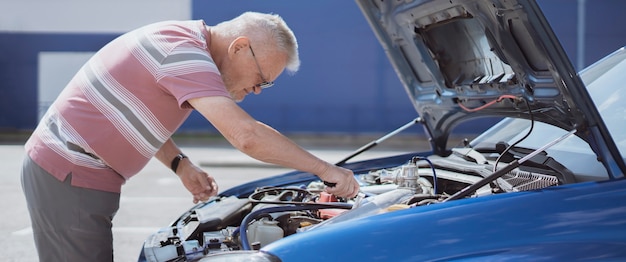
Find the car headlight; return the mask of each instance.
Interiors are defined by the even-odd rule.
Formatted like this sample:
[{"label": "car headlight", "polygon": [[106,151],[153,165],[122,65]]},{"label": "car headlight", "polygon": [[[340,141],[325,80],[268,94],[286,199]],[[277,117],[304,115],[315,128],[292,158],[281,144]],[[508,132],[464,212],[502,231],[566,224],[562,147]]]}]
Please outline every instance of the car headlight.
[{"label": "car headlight", "polygon": [[197,261],[200,262],[216,262],[225,261],[234,262],[238,261],[255,262],[281,262],[281,259],[273,255],[267,253],[256,251],[231,251],[233,252],[220,253],[218,254],[208,255]]}]

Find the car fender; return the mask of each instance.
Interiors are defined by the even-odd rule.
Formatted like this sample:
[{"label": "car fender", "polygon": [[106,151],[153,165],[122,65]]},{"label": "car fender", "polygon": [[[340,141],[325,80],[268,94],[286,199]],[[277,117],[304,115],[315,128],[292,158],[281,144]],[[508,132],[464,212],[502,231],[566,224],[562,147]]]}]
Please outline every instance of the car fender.
[{"label": "car fender", "polygon": [[[495,259],[508,258],[515,259],[538,258],[547,259],[613,257],[626,257],[626,207],[622,201],[626,193],[626,180],[590,182],[546,189],[461,200],[385,213],[374,216],[334,224],[290,236],[266,246],[261,250],[278,256],[284,261],[324,260],[335,261],[413,261],[491,258]],[[609,249],[601,254],[588,251],[600,246]]]}]

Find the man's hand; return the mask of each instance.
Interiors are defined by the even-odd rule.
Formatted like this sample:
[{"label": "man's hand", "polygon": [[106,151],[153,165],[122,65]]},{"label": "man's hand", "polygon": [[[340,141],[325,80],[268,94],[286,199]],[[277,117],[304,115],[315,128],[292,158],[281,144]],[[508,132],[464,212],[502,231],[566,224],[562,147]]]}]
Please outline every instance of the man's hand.
[{"label": "man's hand", "polygon": [[327,186],[325,191],[331,194],[341,197],[355,197],[359,191],[360,186],[356,180],[352,171],[348,169],[329,164],[324,173],[317,175],[326,182]]},{"label": "man's hand", "polygon": [[201,169],[193,164],[189,160],[185,159],[184,164],[180,165],[177,171],[177,174],[181,180],[186,189],[193,195],[193,203],[195,204],[201,201],[206,201],[212,196],[217,195],[218,191],[218,187],[213,177],[209,175]]}]

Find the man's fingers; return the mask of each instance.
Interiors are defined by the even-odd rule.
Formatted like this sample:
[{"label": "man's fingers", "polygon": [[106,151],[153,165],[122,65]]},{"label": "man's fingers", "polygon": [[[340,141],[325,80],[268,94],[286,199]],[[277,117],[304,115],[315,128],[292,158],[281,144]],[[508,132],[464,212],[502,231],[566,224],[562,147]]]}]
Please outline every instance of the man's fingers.
[{"label": "man's fingers", "polygon": [[324,183],[327,187],[326,186],[326,191],[331,194],[342,197],[353,197],[357,195],[360,187],[356,181],[356,180],[352,179],[348,179],[343,183],[336,183],[328,182],[324,181]]},{"label": "man's fingers", "polygon": [[200,173],[198,176],[198,182],[199,182],[202,189],[203,190],[211,191],[212,190],[212,186],[208,174],[204,173]]},{"label": "man's fingers", "polygon": [[207,202],[210,197],[210,195],[206,193],[201,193],[197,194],[194,194],[193,196],[193,200],[194,204],[200,202]]},{"label": "man's fingers", "polygon": [[210,180],[211,180],[210,184],[211,186],[211,190],[210,195],[213,196],[217,195],[217,194],[219,190],[218,186],[214,179],[211,178]]},{"label": "man's fingers", "polygon": [[218,188],[217,184],[213,179],[209,178],[207,179],[211,181],[207,183],[207,187],[198,186],[197,189],[192,192],[194,199],[193,198],[193,203],[195,204],[199,202],[203,202],[208,201],[211,196],[216,196],[218,192]]}]

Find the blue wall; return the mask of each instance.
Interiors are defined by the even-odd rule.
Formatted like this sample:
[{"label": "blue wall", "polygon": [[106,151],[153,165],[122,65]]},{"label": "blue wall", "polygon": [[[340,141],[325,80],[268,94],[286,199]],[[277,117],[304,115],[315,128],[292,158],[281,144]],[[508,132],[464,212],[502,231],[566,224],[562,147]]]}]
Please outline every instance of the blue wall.
[{"label": "blue wall", "polygon": [[118,35],[57,34],[29,33],[0,33],[0,131],[5,130],[9,131],[20,130],[33,130],[37,123],[38,113],[37,87],[38,83],[38,53],[46,51],[64,51],[79,52],[96,51]]},{"label": "blue wall", "polygon": [[[417,117],[383,51],[354,2],[345,0],[327,0],[305,1],[282,0],[266,1],[234,0],[230,1],[192,1],[192,19],[203,19],[210,25],[236,16],[245,11],[273,12],[281,15],[294,31],[299,40],[302,65],[299,72],[292,76],[285,74],[279,77],[275,86],[264,91],[260,96],[250,95],[240,104],[246,111],[256,118],[284,132],[331,133],[368,133],[389,131]],[[37,54],[43,51],[95,51],[118,35],[112,34],[53,34],[0,32],[0,130],[30,130],[35,127],[37,120]],[[626,1],[616,0],[587,1],[585,65],[587,65],[626,44],[626,17],[623,13],[626,8]],[[539,3],[574,65],[577,60],[576,54],[577,2],[573,0],[550,0]],[[182,127],[181,132],[214,132],[213,128],[198,114],[193,114]],[[493,121],[483,120],[471,125],[465,125],[460,128],[470,133],[483,128]],[[410,132],[422,132],[418,127]]]},{"label": "blue wall", "polygon": [[[266,90],[259,96],[250,95],[240,104],[244,109],[256,118],[283,131],[298,132],[346,132],[351,133],[387,131],[417,116],[379,44],[355,3],[351,1],[229,1],[227,6],[224,2],[218,7],[212,6],[210,1],[193,1],[193,19],[203,19],[210,25],[226,20],[250,10],[280,14],[298,37],[300,56],[302,64],[299,72],[292,76],[284,74],[277,80],[275,86]],[[198,117],[189,120],[187,126],[199,125],[204,121]]]},{"label": "blue wall", "polygon": [[[585,36],[584,65],[588,66],[597,60],[626,45],[626,12],[626,1],[620,0],[586,0]],[[543,12],[573,64],[576,67],[577,55],[577,34],[578,8],[577,1],[573,0],[539,0],[537,1]],[[579,70],[584,68],[577,68]]]}]

